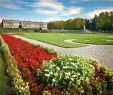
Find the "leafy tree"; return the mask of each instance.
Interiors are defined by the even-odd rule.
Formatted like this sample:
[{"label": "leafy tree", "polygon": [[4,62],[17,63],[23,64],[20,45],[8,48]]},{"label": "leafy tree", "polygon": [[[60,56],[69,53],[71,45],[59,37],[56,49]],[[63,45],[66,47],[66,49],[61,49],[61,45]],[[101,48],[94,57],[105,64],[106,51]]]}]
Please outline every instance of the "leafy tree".
[{"label": "leafy tree", "polygon": [[[109,31],[109,32],[112,32],[113,31],[113,12],[102,12],[102,13],[100,13],[98,16],[96,14],[95,17],[92,19],[92,23],[89,22],[90,21],[90,19],[87,19],[85,20],[86,21],[86,26],[89,29],[97,30],[100,31],[100,32],[107,31],[107,32]],[[101,31],[100,30],[101,30]]]},{"label": "leafy tree", "polygon": [[70,19],[66,21],[57,21],[49,22],[48,25],[48,29],[82,29],[85,24],[85,20],[81,18],[77,18],[75,19]]},{"label": "leafy tree", "polygon": [[49,22],[48,25],[48,29],[65,29],[69,30],[70,28],[70,30],[77,29],[83,29],[84,25],[85,25],[87,29],[99,31],[101,32],[105,31],[109,32],[108,31],[112,32],[113,30],[113,11],[109,12],[103,12],[98,15],[98,17],[96,14],[94,18],[90,19],[85,19],[79,18],[69,19],[65,21],[57,21]]}]

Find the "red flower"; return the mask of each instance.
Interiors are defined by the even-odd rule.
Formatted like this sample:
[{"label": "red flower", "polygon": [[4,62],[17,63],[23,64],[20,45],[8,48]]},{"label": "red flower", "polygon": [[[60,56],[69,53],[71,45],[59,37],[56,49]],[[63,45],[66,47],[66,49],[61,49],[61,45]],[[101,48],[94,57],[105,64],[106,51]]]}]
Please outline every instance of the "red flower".
[{"label": "red flower", "polygon": [[36,74],[37,70],[41,65],[44,60],[49,60],[55,57],[56,57],[56,55],[47,53],[43,48],[34,46],[26,42],[19,39],[13,37],[7,34],[1,34],[1,35],[5,42],[8,46],[10,50],[12,55],[13,55],[15,59],[18,63],[19,70],[20,70],[22,74],[22,78],[26,81],[28,81],[31,89],[31,91],[30,89],[31,93],[35,93],[31,95],[37,95],[39,93],[37,88],[38,88],[36,77]]}]

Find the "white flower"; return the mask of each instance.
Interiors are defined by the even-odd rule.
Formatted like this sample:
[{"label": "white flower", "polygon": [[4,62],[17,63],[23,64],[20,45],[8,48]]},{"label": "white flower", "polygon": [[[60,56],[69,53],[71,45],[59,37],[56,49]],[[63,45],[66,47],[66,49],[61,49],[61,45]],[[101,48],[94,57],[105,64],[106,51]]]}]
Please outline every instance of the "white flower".
[{"label": "white flower", "polygon": [[51,75],[49,74],[45,74],[45,76],[49,77]]},{"label": "white flower", "polygon": [[75,75],[71,76],[75,78],[77,76]]},{"label": "white flower", "polygon": [[63,69],[66,69],[67,67],[68,66],[64,66]]},{"label": "white flower", "polygon": [[52,75],[54,73],[52,72],[48,73]]},{"label": "white flower", "polygon": [[87,76],[85,81],[88,82],[89,80],[89,78]]},{"label": "white flower", "polygon": [[43,71],[50,72],[48,71],[50,70],[46,69]]},{"label": "white flower", "polygon": [[73,62],[70,63],[73,65],[75,65],[75,63]]},{"label": "white flower", "polygon": [[71,78],[72,81],[74,81],[74,78]]},{"label": "white flower", "polygon": [[80,77],[80,73],[76,73],[79,75]]},{"label": "white flower", "polygon": [[55,79],[52,79],[53,82],[55,82]]},{"label": "white flower", "polygon": [[58,70],[60,70],[60,68],[58,67],[55,68]]}]

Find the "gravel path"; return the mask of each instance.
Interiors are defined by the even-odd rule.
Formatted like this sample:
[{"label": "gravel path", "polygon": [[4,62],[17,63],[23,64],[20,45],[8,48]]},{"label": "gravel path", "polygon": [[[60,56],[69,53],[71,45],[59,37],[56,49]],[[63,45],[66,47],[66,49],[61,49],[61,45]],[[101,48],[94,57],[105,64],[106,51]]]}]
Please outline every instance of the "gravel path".
[{"label": "gravel path", "polygon": [[84,56],[93,57],[98,60],[99,60],[99,62],[103,65],[108,67],[109,68],[113,69],[113,45],[89,45],[84,47],[74,48],[64,48],[52,45],[42,42],[30,39],[23,37],[18,36],[16,35],[15,37],[19,38],[34,44],[36,45],[38,44],[45,47],[52,49],[55,49],[53,50],[59,53],[69,54],[80,55]]},{"label": "gravel path", "polygon": [[[81,44],[81,43],[75,42],[73,41],[77,39],[66,39],[68,40],[64,40],[64,42],[76,44]],[[94,44],[86,44],[88,45],[92,45]],[[85,44],[84,44],[82,43],[83,45],[87,45]]]}]

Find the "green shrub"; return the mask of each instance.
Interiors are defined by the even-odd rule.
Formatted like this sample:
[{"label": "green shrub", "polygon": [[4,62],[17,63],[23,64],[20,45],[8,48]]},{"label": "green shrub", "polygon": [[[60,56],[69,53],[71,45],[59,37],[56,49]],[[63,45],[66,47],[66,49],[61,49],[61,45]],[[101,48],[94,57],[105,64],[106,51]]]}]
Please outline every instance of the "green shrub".
[{"label": "green shrub", "polygon": [[95,79],[97,80],[92,80],[91,83],[93,95],[102,95],[102,89],[101,84],[98,78]]},{"label": "green shrub", "polygon": [[113,88],[113,72],[107,71],[106,71],[104,75],[105,80],[107,83],[107,90],[112,90]]},{"label": "green shrub", "polygon": [[39,80],[42,84],[44,87],[45,89],[48,85],[52,85],[63,86],[63,89],[67,90],[68,87],[68,89],[70,88],[74,85],[76,84],[77,85],[83,84],[83,82],[87,82],[89,81],[92,76],[93,78],[94,72],[94,68],[91,64],[87,63],[87,61],[84,57],[76,56],[61,56],[49,62],[44,62],[43,66],[37,71]]},{"label": "green shrub", "polygon": [[52,92],[51,95],[57,95],[57,92],[60,91],[62,91],[59,93],[63,93],[65,95],[101,95],[108,90],[112,90],[113,88],[113,71],[106,68],[107,67],[102,66],[95,60],[91,58],[86,58],[79,56],[75,56],[59,55],[58,58],[54,59],[53,60],[44,62],[41,68],[37,70],[37,72],[38,80],[43,87],[43,90],[49,92],[47,93]]}]

